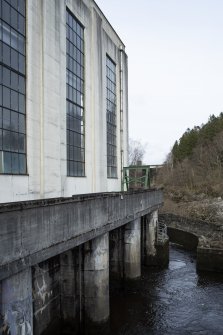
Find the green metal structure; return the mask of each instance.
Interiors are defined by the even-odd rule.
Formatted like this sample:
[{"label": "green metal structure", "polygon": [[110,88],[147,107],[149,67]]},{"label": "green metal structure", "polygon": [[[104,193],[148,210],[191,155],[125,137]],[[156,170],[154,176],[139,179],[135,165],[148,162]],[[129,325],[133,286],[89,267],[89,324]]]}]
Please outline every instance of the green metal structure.
[{"label": "green metal structure", "polygon": [[150,188],[150,165],[137,165],[139,166],[134,166],[124,167],[123,169],[122,190],[123,191],[133,190],[146,189]]}]

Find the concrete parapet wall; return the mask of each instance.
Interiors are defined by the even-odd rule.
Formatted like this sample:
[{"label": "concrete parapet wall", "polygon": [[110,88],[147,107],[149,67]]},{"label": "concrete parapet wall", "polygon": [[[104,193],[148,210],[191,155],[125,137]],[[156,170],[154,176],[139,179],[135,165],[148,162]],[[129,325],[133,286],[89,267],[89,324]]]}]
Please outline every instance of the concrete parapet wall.
[{"label": "concrete parapet wall", "polygon": [[90,195],[86,195],[70,198],[62,198],[38,201],[0,205],[0,212],[1,242],[0,245],[0,281],[28,267],[60,254],[102,234],[121,226],[131,221],[149,213],[162,205],[162,190],[150,190],[127,193],[103,193]]}]

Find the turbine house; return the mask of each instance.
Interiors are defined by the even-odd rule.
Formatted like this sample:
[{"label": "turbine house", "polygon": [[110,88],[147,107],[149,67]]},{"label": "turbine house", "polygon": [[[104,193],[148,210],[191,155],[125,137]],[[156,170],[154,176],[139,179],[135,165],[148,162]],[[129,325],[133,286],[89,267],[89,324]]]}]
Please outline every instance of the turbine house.
[{"label": "turbine house", "polygon": [[93,0],[1,0],[0,5],[0,238],[0,335],[62,334],[62,328],[74,333],[97,331],[109,318],[109,276],[130,280],[140,277],[141,261],[148,264],[166,261],[165,254],[167,243],[165,238],[157,244],[158,209],[162,204],[162,191],[154,189],[148,189],[129,192],[121,191],[123,169],[127,164],[128,122],[128,70],[125,46],[102,12]]}]

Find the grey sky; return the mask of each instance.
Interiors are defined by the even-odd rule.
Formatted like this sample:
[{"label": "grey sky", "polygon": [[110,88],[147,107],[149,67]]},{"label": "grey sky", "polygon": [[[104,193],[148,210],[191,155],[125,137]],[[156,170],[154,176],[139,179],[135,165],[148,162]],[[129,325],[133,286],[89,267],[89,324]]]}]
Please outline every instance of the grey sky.
[{"label": "grey sky", "polygon": [[129,113],[130,121],[129,125],[130,137],[148,144],[145,162],[151,164],[157,164],[162,162],[174,143],[188,127],[192,127],[206,122],[210,114],[218,115],[223,109],[223,0],[140,0],[136,1],[126,0],[95,0],[125,44],[129,60]]}]

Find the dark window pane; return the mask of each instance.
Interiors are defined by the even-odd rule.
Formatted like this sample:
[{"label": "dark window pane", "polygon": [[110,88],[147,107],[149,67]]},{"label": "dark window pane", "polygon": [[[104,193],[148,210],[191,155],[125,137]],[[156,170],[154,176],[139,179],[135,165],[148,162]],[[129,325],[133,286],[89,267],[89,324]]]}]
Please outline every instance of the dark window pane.
[{"label": "dark window pane", "polygon": [[11,71],[11,88],[15,90],[18,90],[18,76],[15,72]]},{"label": "dark window pane", "polygon": [[10,148],[12,152],[18,152],[19,148],[18,137],[18,133],[14,132],[11,132],[10,143]]},{"label": "dark window pane", "polygon": [[3,43],[3,54],[2,58],[3,57],[2,59],[4,64],[10,66],[10,47],[7,45]]},{"label": "dark window pane", "polygon": [[25,94],[25,81],[24,77],[20,76],[19,77],[19,91],[24,94]]},{"label": "dark window pane", "polygon": [[12,68],[17,71],[19,70],[19,53],[16,51],[12,49],[11,50],[11,68]]},{"label": "dark window pane", "polygon": [[11,130],[16,131],[16,133],[19,129],[18,124],[19,126],[18,119],[19,114],[15,112],[12,111],[11,114]]},{"label": "dark window pane", "polygon": [[22,35],[18,35],[18,48],[19,52],[21,52],[24,56],[25,52],[25,40],[23,36]]},{"label": "dark window pane", "polygon": [[2,78],[4,85],[10,87],[10,70],[4,67],[3,68],[3,76]]},{"label": "dark window pane", "polygon": [[21,134],[19,134],[19,152],[21,153],[25,153],[25,135]]},{"label": "dark window pane", "polygon": [[10,108],[10,89],[6,87],[3,86],[3,106],[9,108]]},{"label": "dark window pane", "polygon": [[19,173],[21,174],[25,174],[26,172],[26,156],[22,154],[19,154]]},{"label": "dark window pane", "polygon": [[2,0],[2,17],[4,20],[5,21],[10,24],[10,7],[8,3],[4,0]]},{"label": "dark window pane", "polygon": [[17,30],[18,26],[18,14],[16,10],[12,7],[11,8],[11,21],[10,23],[13,28]]},{"label": "dark window pane", "polygon": [[10,131],[3,130],[3,150],[10,151],[10,146],[11,138],[10,133],[11,135]]},{"label": "dark window pane", "polygon": [[4,152],[3,159],[4,173],[10,173],[12,172],[11,167],[11,153],[7,152]]},{"label": "dark window pane", "polygon": [[11,47],[17,50],[18,50],[18,34],[12,27],[11,29]]},{"label": "dark window pane", "polygon": [[24,114],[25,112],[25,96],[21,94],[19,94],[19,112]]},{"label": "dark window pane", "polygon": [[25,16],[25,0],[19,0],[18,5],[18,9],[20,13],[24,16]]},{"label": "dark window pane", "polygon": [[19,155],[15,153],[13,153],[12,156],[12,173],[17,174],[19,173]]},{"label": "dark window pane", "polygon": [[25,57],[23,55],[19,54],[19,72],[22,72],[20,73],[25,74]]},{"label": "dark window pane", "polygon": [[19,14],[18,23],[18,28],[19,32],[23,34],[24,36],[25,34],[25,20],[23,16]]},{"label": "dark window pane", "polygon": [[10,110],[6,109],[3,109],[3,129],[8,129],[9,131],[11,127],[10,120]]},{"label": "dark window pane", "polygon": [[17,112],[18,108],[18,93],[15,91],[11,90],[11,109],[16,110]]},{"label": "dark window pane", "polygon": [[21,133],[25,133],[25,116],[21,114],[19,114],[19,132]]}]

